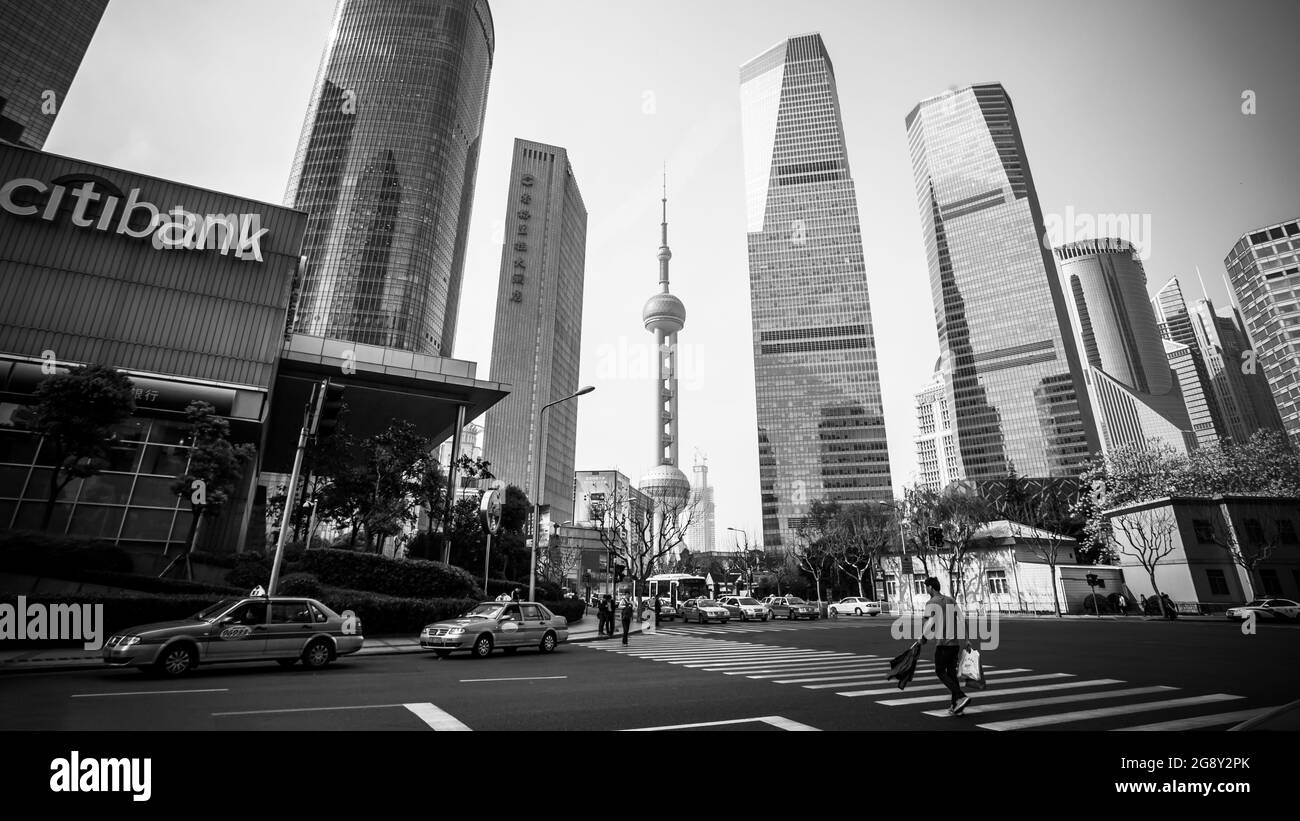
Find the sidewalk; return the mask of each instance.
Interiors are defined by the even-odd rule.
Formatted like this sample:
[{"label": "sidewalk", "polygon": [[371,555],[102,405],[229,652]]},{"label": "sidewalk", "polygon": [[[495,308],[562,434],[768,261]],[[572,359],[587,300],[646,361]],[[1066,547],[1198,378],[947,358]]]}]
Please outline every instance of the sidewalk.
[{"label": "sidewalk", "polygon": [[[0,674],[36,671],[105,669],[100,653],[96,651],[83,651],[73,646],[45,649],[0,650]],[[418,636],[391,636],[387,637],[367,637],[363,647],[355,656],[382,655],[391,655],[428,652],[420,649]],[[568,642],[580,642],[602,640],[597,633],[597,618],[593,615],[585,615],[582,619],[569,625]],[[639,633],[641,625],[633,621],[631,633]],[[616,625],[616,630],[621,631],[621,625]]]}]

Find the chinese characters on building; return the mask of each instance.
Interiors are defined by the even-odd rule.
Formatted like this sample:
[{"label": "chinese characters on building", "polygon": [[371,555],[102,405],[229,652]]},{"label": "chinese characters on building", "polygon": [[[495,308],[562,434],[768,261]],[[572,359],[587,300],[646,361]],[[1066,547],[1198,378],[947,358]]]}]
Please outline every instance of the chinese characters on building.
[{"label": "chinese characters on building", "polygon": [[[532,219],[530,211],[526,207],[516,211],[516,217],[519,221],[517,228],[517,238],[514,244],[515,257],[513,262],[512,285],[521,286],[525,283],[526,262],[523,256],[527,251],[528,220]],[[535,177],[531,174],[523,174],[520,181],[526,189],[534,185]],[[531,202],[531,194],[526,190],[520,195],[519,204],[523,206],[529,206]],[[510,302],[522,303],[522,291],[520,287],[516,287],[513,291]]]}]

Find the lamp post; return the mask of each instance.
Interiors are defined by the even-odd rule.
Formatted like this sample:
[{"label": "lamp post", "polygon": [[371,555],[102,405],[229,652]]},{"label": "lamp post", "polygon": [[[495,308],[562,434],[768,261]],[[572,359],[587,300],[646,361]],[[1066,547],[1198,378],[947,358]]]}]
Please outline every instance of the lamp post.
[{"label": "lamp post", "polygon": [[540,538],[541,484],[541,475],[545,452],[545,439],[544,414],[551,407],[589,393],[595,390],[594,386],[585,386],[570,396],[548,403],[539,410],[537,426],[538,451],[535,477],[533,503],[534,508],[532,550],[530,569],[529,601],[535,601],[535,591],[537,572],[537,554]]},{"label": "lamp post", "polygon": [[[749,557],[748,536],[746,532],[740,529],[728,526],[727,530],[741,534],[744,538],[744,548],[742,554],[745,558],[745,566],[749,568]],[[749,595],[753,596],[752,584],[753,572],[751,567],[751,571],[747,580],[748,586],[747,591]],[[739,548],[739,543],[735,541],[735,537],[733,537],[733,542],[736,543],[736,547]]]}]

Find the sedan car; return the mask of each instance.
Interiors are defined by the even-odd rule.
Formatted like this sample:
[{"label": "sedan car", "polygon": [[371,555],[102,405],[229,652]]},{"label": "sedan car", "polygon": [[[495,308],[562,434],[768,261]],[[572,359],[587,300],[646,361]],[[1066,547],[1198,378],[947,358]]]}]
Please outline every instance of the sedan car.
[{"label": "sedan car", "polygon": [[732,596],[721,598],[720,603],[732,617],[745,621],[752,619],[766,621],[768,617],[768,611],[765,605],[751,597],[741,597]]},{"label": "sedan car", "polygon": [[718,602],[711,599],[697,598],[688,600],[682,603],[679,611],[684,622],[688,622],[693,618],[701,624],[714,620],[726,623],[731,617],[730,612]]},{"label": "sedan car", "polygon": [[818,607],[798,597],[776,597],[768,605],[773,619],[782,616],[789,619],[809,618],[815,620],[819,617]]},{"label": "sedan car", "polygon": [[1231,608],[1226,611],[1227,618],[1231,620],[1244,620],[1248,613],[1254,613],[1257,618],[1276,620],[1300,620],[1300,604],[1291,600],[1276,598],[1256,599],[1244,605]]},{"label": "sedan car", "polygon": [[[669,599],[662,596],[659,600],[659,616],[661,620],[672,620],[676,618],[678,614],[677,608],[675,608]],[[651,611],[653,611],[653,601],[650,606]]]},{"label": "sedan car", "polygon": [[568,641],[568,623],[565,617],[556,615],[543,605],[535,602],[483,602],[457,618],[440,621],[426,626],[420,634],[420,648],[434,651],[439,658],[444,658],[457,650],[467,650],[476,658],[487,658],[496,647],[508,654],[513,654],[521,647],[535,647],[542,653],[552,652],[560,642]]},{"label": "sedan car", "polygon": [[881,612],[881,608],[878,602],[861,597],[847,597],[829,605],[828,610],[830,616],[835,617],[842,615],[852,615],[859,616],[863,615],[878,616]]},{"label": "sedan car", "polygon": [[273,660],[287,667],[301,660],[306,668],[321,669],[340,656],[357,652],[364,644],[360,621],[349,610],[340,615],[315,599],[280,596],[225,599],[186,619],[138,626],[109,638],[100,652],[106,664],[113,666],[132,666],[170,676],[184,675],[200,664]]}]

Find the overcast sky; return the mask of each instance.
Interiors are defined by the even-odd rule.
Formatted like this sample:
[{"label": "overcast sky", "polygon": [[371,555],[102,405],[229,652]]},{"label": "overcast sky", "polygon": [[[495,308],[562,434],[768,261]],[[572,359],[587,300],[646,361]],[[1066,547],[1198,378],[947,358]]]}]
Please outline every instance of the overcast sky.
[{"label": "overcast sky", "polygon": [[[935,324],[903,120],[917,101],[955,86],[999,80],[1012,96],[1044,214],[1137,214],[1149,255],[1145,265],[1152,292],[1178,274],[1188,295],[1198,295],[1197,265],[1216,304],[1225,304],[1222,258],[1243,231],[1300,215],[1298,4],[1277,2],[863,2],[856,0],[663,0],[655,5],[614,0],[493,0],[496,47],[454,356],[479,362],[479,376],[487,378],[512,140],[518,136],[567,147],[590,215],[584,304],[582,382],[598,389],[580,401],[577,469],[617,468],[637,479],[654,463],[653,385],[640,309],[657,284],[659,170],[667,162],[673,287],[689,311],[682,342],[681,467],[689,473],[694,449],[705,451],[716,490],[719,544],[730,544],[729,525],[761,535],[737,67],[776,42],[794,34],[821,31],[834,63],[859,204],[895,486],[915,479],[913,393],[928,380],[937,355]],[[45,148],[53,152],[271,202],[280,202],[332,16],[334,0],[112,0]],[[1244,90],[1254,91],[1256,113],[1242,114]]]}]

